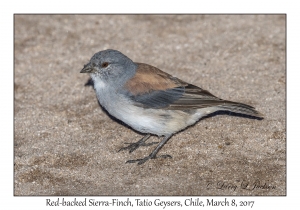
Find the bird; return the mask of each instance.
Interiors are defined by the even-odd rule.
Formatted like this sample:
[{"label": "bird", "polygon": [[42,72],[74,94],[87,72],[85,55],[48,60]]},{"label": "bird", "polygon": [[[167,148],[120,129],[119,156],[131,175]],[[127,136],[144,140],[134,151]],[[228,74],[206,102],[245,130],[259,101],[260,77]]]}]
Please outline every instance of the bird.
[{"label": "bird", "polygon": [[[136,163],[140,165],[151,159],[162,158],[173,158],[169,155],[157,155],[159,151],[173,135],[196,123],[202,118],[218,111],[226,111],[253,117],[259,119],[263,119],[263,115],[250,105],[245,104],[222,99],[215,96],[208,91],[197,86],[184,81],[148,64],[134,62],[124,54],[116,50],[108,49],[95,53],[79,73],[89,73],[92,80],[97,98],[100,104],[109,114],[128,125],[133,129],[146,135],[138,141],[120,149],[119,151],[126,150],[130,153],[142,146],[149,146],[154,144],[158,144],[155,148],[149,155],[142,158],[126,161],[126,163]],[[164,138],[159,142],[145,143],[153,135]]]}]

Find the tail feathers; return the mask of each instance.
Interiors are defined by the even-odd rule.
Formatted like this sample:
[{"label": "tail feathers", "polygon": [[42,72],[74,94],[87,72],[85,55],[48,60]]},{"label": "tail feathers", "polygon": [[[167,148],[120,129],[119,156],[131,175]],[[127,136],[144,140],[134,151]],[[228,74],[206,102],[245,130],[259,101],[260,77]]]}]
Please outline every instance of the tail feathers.
[{"label": "tail feathers", "polygon": [[231,103],[227,103],[222,105],[217,106],[221,108],[221,110],[228,111],[236,113],[243,114],[260,118],[263,118],[263,114],[257,111],[254,107],[244,104],[240,103],[230,102]]}]

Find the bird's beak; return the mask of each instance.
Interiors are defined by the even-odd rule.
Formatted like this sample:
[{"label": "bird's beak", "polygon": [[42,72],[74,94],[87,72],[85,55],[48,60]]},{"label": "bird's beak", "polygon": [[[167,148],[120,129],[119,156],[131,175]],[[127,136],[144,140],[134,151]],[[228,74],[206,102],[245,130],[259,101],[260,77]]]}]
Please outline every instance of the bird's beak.
[{"label": "bird's beak", "polygon": [[93,65],[91,65],[90,61],[88,64],[84,65],[84,68],[79,72],[82,73],[92,73],[96,71],[96,70]]}]

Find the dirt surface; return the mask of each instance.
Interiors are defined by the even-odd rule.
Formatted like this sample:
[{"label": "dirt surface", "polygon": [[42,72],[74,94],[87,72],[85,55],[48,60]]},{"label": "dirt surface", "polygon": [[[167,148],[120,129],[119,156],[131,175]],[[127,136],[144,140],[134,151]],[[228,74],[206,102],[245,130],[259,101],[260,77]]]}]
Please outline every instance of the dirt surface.
[{"label": "dirt surface", "polygon": [[[15,195],[286,195],[286,53],[285,28],[286,20],[284,15],[169,15],[165,16],[151,15],[15,15],[14,46],[15,50],[14,95],[14,183]],[[143,136],[108,116],[101,108],[98,103],[88,75],[78,73],[95,52],[106,49],[117,49],[136,62],[148,63],[188,82],[206,89],[218,97],[251,105],[264,114],[265,118],[260,120],[222,114],[200,120],[197,124],[173,136],[158,154],[170,154],[173,159],[158,159],[149,161],[143,165],[125,164],[126,160],[144,157],[154,149],[155,145],[140,148],[130,154],[126,151],[117,152],[127,142],[135,142]],[[149,141],[157,141],[159,137],[153,136]]]}]

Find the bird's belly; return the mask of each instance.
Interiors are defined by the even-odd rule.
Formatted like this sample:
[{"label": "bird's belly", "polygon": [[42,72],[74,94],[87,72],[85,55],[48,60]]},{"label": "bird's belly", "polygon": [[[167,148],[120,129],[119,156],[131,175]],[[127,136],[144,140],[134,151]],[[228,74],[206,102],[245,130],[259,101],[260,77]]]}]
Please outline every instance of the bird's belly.
[{"label": "bird's belly", "polygon": [[118,119],[122,121],[134,129],[142,133],[149,133],[161,136],[169,135],[177,132],[181,130],[187,126],[188,116],[182,112],[172,110],[152,109],[147,109],[140,107],[134,105],[127,101],[119,100],[111,106],[105,107],[108,112],[112,115]]},{"label": "bird's belly", "polygon": [[155,110],[152,112],[141,107],[136,106],[129,100],[119,95],[109,94],[105,92],[98,91],[97,97],[100,103],[108,112],[111,115],[125,123],[134,129],[142,133],[149,133],[159,135],[164,135],[163,129],[161,126],[162,123],[156,119]]},{"label": "bird's belly", "polygon": [[174,132],[172,128],[168,126],[168,121],[169,121],[166,117],[166,115],[163,115],[160,110],[150,109],[145,109],[141,107],[139,107],[135,106],[131,104],[126,106],[116,108],[114,113],[113,115],[134,129],[142,133],[148,133],[155,134],[160,136],[162,135],[166,135]]},{"label": "bird's belly", "polygon": [[188,126],[193,124],[200,119],[203,115],[203,113],[195,112],[191,113],[178,110],[152,109],[148,109],[134,105],[132,101],[120,95],[111,94],[111,92],[102,92],[98,91],[97,97],[100,103],[110,114],[128,125],[134,129],[142,133],[149,133],[154,134],[160,136],[170,135],[182,130]]}]

